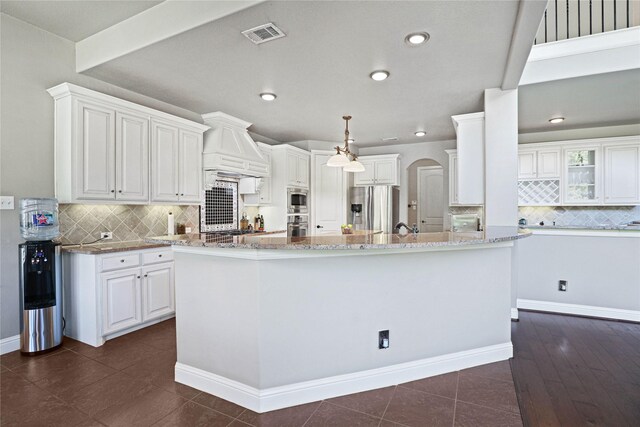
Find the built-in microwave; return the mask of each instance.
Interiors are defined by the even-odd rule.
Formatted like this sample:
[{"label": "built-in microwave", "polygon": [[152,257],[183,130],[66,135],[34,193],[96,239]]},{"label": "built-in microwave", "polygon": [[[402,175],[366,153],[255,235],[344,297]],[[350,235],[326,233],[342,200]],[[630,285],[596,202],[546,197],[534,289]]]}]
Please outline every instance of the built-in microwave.
[{"label": "built-in microwave", "polygon": [[296,188],[288,188],[287,192],[288,214],[308,214],[308,191],[304,189]]}]

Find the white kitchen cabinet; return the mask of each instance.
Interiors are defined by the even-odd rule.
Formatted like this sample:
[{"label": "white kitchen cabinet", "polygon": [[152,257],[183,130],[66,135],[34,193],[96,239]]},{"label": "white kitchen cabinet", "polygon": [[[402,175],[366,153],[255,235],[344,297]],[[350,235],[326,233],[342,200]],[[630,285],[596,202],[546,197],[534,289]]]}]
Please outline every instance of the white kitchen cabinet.
[{"label": "white kitchen cabinet", "polygon": [[151,182],[152,194],[151,201],[156,202],[191,203],[199,203],[200,199],[202,166],[202,135],[197,133],[183,130],[170,123],[153,120],[151,124],[152,132],[151,144],[152,148],[152,178]]},{"label": "white kitchen cabinet", "polygon": [[601,188],[601,146],[595,146],[581,145],[579,146],[564,147],[563,152],[564,165],[563,172],[563,204],[568,205],[592,205],[601,204],[602,200]]},{"label": "white kitchen cabinet", "polygon": [[[75,149],[77,162],[73,169],[75,191],[62,193],[56,196],[63,202],[69,200],[115,200],[115,120],[116,114],[114,109],[104,107],[96,104],[80,100],[75,105],[77,128],[75,132],[75,146],[67,147],[70,151]],[[64,165],[56,165],[56,173],[58,167]],[[72,159],[74,154],[70,153]]]},{"label": "white kitchen cabinet", "polygon": [[[161,201],[185,203],[195,203],[199,202],[202,147],[202,133],[209,127],[68,83],[64,83],[47,90],[55,100],[55,193],[60,203],[82,203],[147,204],[151,201]],[[158,162],[149,162],[150,139],[154,141],[161,139],[165,146],[159,151],[168,150],[171,154],[163,154]],[[159,128],[153,123],[165,123],[165,127]],[[161,196],[154,198],[153,190]],[[152,170],[159,165],[160,171]]]},{"label": "white kitchen cabinet", "polygon": [[518,155],[518,179],[523,180],[536,179],[559,178],[560,174],[560,149],[552,149],[534,150],[520,149]]},{"label": "white kitchen cabinet", "polygon": [[458,159],[456,150],[446,150],[449,156],[449,205],[454,206],[459,204],[458,199],[458,188],[457,177]]},{"label": "white kitchen cabinet", "polygon": [[518,153],[518,179],[529,179],[537,177],[537,151],[522,151]]},{"label": "white kitchen cabinet", "polygon": [[64,312],[66,323],[65,335],[96,347],[103,344],[105,340],[136,330],[173,316],[175,311],[175,287],[173,253],[169,247],[100,254],[63,253]]},{"label": "white kitchen cabinet", "polygon": [[484,140],[485,124],[484,112],[452,116],[452,119],[457,137],[457,171],[456,180],[458,188],[458,204],[463,205],[482,205],[484,202],[484,192],[485,180],[484,161],[485,142]]},{"label": "white kitchen cabinet", "polygon": [[128,113],[116,112],[116,147],[115,151],[116,157],[115,165],[116,169],[116,200],[127,201],[146,202],[149,198],[149,119],[145,117]]},{"label": "white kitchen cabinet", "polygon": [[287,186],[292,187],[307,189],[309,188],[309,166],[310,156],[308,153],[295,150],[288,150],[286,154],[287,180]]},{"label": "white kitchen cabinet", "polygon": [[606,145],[603,147],[604,151],[604,204],[623,204],[627,203],[636,204],[640,203],[640,144],[634,144],[632,145]]},{"label": "white kitchen cabinet", "polygon": [[365,172],[354,173],[354,186],[382,185],[399,185],[399,154],[389,155],[363,156],[358,158],[365,168]]},{"label": "white kitchen cabinet", "polygon": [[244,195],[244,202],[245,206],[251,206],[268,205],[272,203],[272,180],[270,175],[272,170],[271,146],[260,142],[257,142],[258,147],[261,154],[265,160],[268,166],[269,176],[263,177],[259,192],[256,194],[248,194]]},{"label": "white kitchen cabinet", "polygon": [[103,273],[101,276],[101,284],[103,295],[103,333],[108,334],[137,325],[142,321],[141,310],[141,291],[140,287],[141,279],[139,268]]},{"label": "white kitchen cabinet", "polygon": [[142,321],[157,319],[175,312],[174,286],[174,266],[173,262],[166,262],[161,264],[145,267],[142,270],[142,308],[143,306]]}]

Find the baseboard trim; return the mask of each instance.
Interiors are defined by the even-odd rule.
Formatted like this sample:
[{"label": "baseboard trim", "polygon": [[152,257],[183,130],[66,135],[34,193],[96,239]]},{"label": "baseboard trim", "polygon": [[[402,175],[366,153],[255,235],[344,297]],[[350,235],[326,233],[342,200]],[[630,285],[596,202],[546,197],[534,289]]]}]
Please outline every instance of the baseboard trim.
[{"label": "baseboard trim", "polygon": [[640,311],[581,305],[551,302],[523,299],[517,299],[517,308],[557,313],[578,315],[582,316],[640,322]]},{"label": "baseboard trim", "polygon": [[230,401],[256,412],[261,413],[325,399],[384,387],[508,359],[513,356],[513,348],[511,342],[499,344],[385,367],[265,389],[258,389],[236,381],[178,362],[175,367],[175,380],[179,382]]},{"label": "baseboard trim", "polygon": [[8,337],[0,340],[0,355],[15,351],[20,349],[20,335],[16,335],[14,336]]},{"label": "baseboard trim", "polygon": [[511,308],[511,320],[515,320],[515,321],[519,320],[519,316],[518,309],[516,308]]}]

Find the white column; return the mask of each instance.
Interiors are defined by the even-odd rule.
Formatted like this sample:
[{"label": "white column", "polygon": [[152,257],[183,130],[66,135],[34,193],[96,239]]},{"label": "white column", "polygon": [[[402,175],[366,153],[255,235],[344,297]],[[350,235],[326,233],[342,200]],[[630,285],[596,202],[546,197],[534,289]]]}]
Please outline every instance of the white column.
[{"label": "white column", "polygon": [[500,89],[485,89],[485,225],[490,226],[516,226],[518,218],[517,170],[518,127],[517,89],[504,91]]}]

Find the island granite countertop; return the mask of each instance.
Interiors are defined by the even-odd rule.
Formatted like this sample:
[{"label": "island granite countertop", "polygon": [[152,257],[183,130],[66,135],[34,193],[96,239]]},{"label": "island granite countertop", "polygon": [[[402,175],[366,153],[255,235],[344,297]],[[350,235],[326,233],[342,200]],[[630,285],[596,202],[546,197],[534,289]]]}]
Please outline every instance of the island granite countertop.
[{"label": "island granite countertop", "polygon": [[521,230],[517,227],[487,227],[486,231],[476,232],[448,232],[409,234],[405,235],[395,234],[384,234],[318,235],[302,237],[271,236],[265,235],[221,236],[206,234],[193,234],[170,236],[160,236],[144,239],[150,243],[160,243],[181,246],[221,248],[302,250],[330,250],[387,249],[420,248],[453,246],[478,245],[510,241],[531,235],[529,230]]}]

